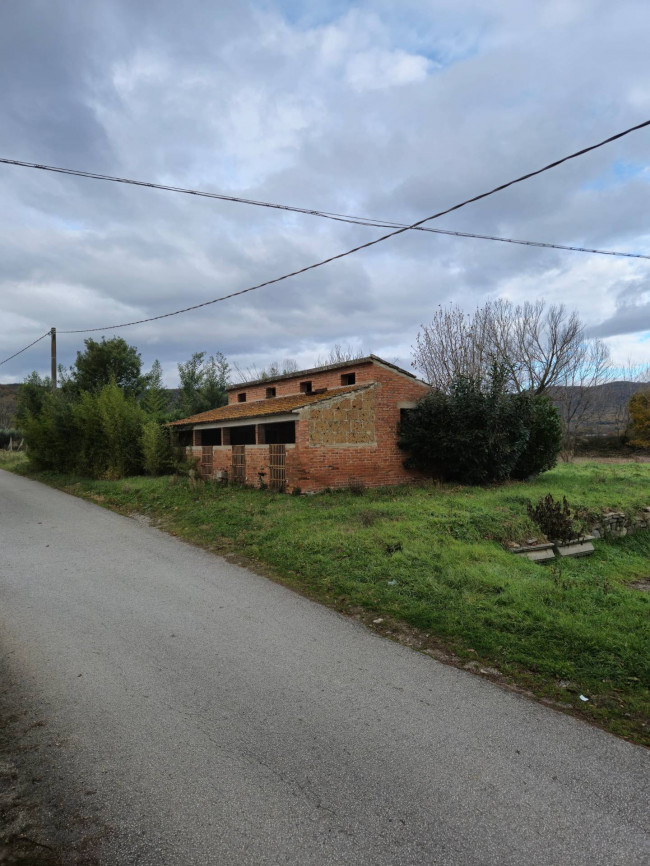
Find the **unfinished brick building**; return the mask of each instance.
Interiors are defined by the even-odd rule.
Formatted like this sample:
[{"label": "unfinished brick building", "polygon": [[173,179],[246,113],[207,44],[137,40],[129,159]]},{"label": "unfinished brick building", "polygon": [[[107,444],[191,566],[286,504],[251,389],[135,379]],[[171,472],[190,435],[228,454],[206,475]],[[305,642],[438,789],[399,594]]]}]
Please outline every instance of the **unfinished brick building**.
[{"label": "unfinished brick building", "polygon": [[401,411],[412,407],[428,391],[428,386],[411,374],[371,354],[364,358],[237,385],[228,388],[228,405],[174,422],[180,440],[194,456],[200,458],[201,475],[253,486],[267,486],[273,489],[308,492],[357,484],[372,486],[399,484],[415,478],[417,474],[403,467],[404,454],[397,447],[397,428]]}]

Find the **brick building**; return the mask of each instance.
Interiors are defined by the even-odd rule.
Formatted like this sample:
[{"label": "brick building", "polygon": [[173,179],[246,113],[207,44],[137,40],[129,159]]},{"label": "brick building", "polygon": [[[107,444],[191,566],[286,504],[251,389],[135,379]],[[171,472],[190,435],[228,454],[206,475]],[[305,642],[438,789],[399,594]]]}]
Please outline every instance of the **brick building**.
[{"label": "brick building", "polygon": [[397,427],[401,412],[427,393],[428,386],[411,374],[371,354],[364,358],[283,375],[273,379],[255,380],[228,388],[228,405],[175,422],[171,426],[177,430],[180,441],[200,462],[202,475],[249,485],[308,492],[360,483],[369,486],[397,484],[412,480],[418,474],[403,467],[404,454],[397,447]]}]

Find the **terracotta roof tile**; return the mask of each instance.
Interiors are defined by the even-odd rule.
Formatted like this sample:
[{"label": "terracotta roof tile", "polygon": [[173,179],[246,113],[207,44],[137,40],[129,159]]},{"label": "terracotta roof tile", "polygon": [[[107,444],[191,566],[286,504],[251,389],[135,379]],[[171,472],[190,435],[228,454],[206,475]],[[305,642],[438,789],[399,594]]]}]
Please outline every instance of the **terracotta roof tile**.
[{"label": "terracotta roof tile", "polygon": [[304,394],[298,394],[232,404],[198,414],[173,422],[169,426],[197,424],[209,422],[236,420],[281,414],[295,410],[305,406],[372,387],[373,383],[366,383],[359,385],[332,388],[322,393]]}]

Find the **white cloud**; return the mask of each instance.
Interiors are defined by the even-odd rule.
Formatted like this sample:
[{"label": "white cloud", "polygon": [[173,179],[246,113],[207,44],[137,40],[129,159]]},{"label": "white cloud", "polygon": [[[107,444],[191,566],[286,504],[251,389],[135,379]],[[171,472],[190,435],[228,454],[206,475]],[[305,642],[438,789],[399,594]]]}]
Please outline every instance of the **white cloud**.
[{"label": "white cloud", "polygon": [[[149,2],[88,5],[75,17],[57,0],[45,5],[30,1],[0,12],[0,109],[5,119],[0,154],[323,209],[411,221],[441,209],[639,121],[647,114],[650,77],[647,65],[648,8],[631,0],[614,5],[593,0],[485,3],[368,0],[344,11],[318,2],[291,19],[279,3],[204,4],[191,0],[181,8]],[[0,359],[50,328],[90,327],[167,312],[255,284],[347,249],[381,233],[372,229],[229,204],[1,166],[0,204],[7,219],[0,234]],[[366,349],[406,362],[417,330],[438,304],[456,300],[468,309],[490,297],[539,298],[576,308],[587,325],[643,354],[644,344],[629,328],[647,329],[647,263],[411,232],[309,274],[202,310],[122,332],[141,349],[146,363],[160,356],[167,378],[194,351],[223,351],[240,363],[322,354],[331,343],[363,343]],[[643,131],[439,221],[441,227],[647,253],[648,131]],[[18,379],[34,367],[47,371],[48,355],[36,348],[0,370],[4,382]],[[61,359],[71,361],[82,336],[60,339]],[[627,163],[640,169],[623,177],[614,168]]]},{"label": "white cloud", "polygon": [[422,56],[414,55],[401,51],[391,51],[371,50],[356,54],[348,60],[346,70],[346,77],[351,86],[358,92],[377,90],[421,81],[425,79],[432,65],[430,60]]},{"label": "white cloud", "polygon": [[629,365],[643,367],[650,365],[650,331],[643,334],[625,335],[604,339],[611,351],[613,364],[622,370]]}]

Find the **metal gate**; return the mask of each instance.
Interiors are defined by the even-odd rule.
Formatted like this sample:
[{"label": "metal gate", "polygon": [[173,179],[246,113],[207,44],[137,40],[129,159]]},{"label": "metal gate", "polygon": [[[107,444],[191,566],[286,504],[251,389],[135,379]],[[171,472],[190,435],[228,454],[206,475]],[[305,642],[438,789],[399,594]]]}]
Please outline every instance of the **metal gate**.
[{"label": "metal gate", "polygon": [[286,484],[286,449],[284,444],[269,444],[269,469],[270,473],[269,482],[269,487],[273,490],[284,491]]},{"label": "metal gate", "polygon": [[232,445],[232,483],[241,485],[245,484],[246,478],[246,468],[245,445]]},{"label": "metal gate", "polygon": [[212,476],[213,462],[213,447],[211,446],[202,446],[202,451],[200,469],[201,476],[205,478],[209,478]]}]

